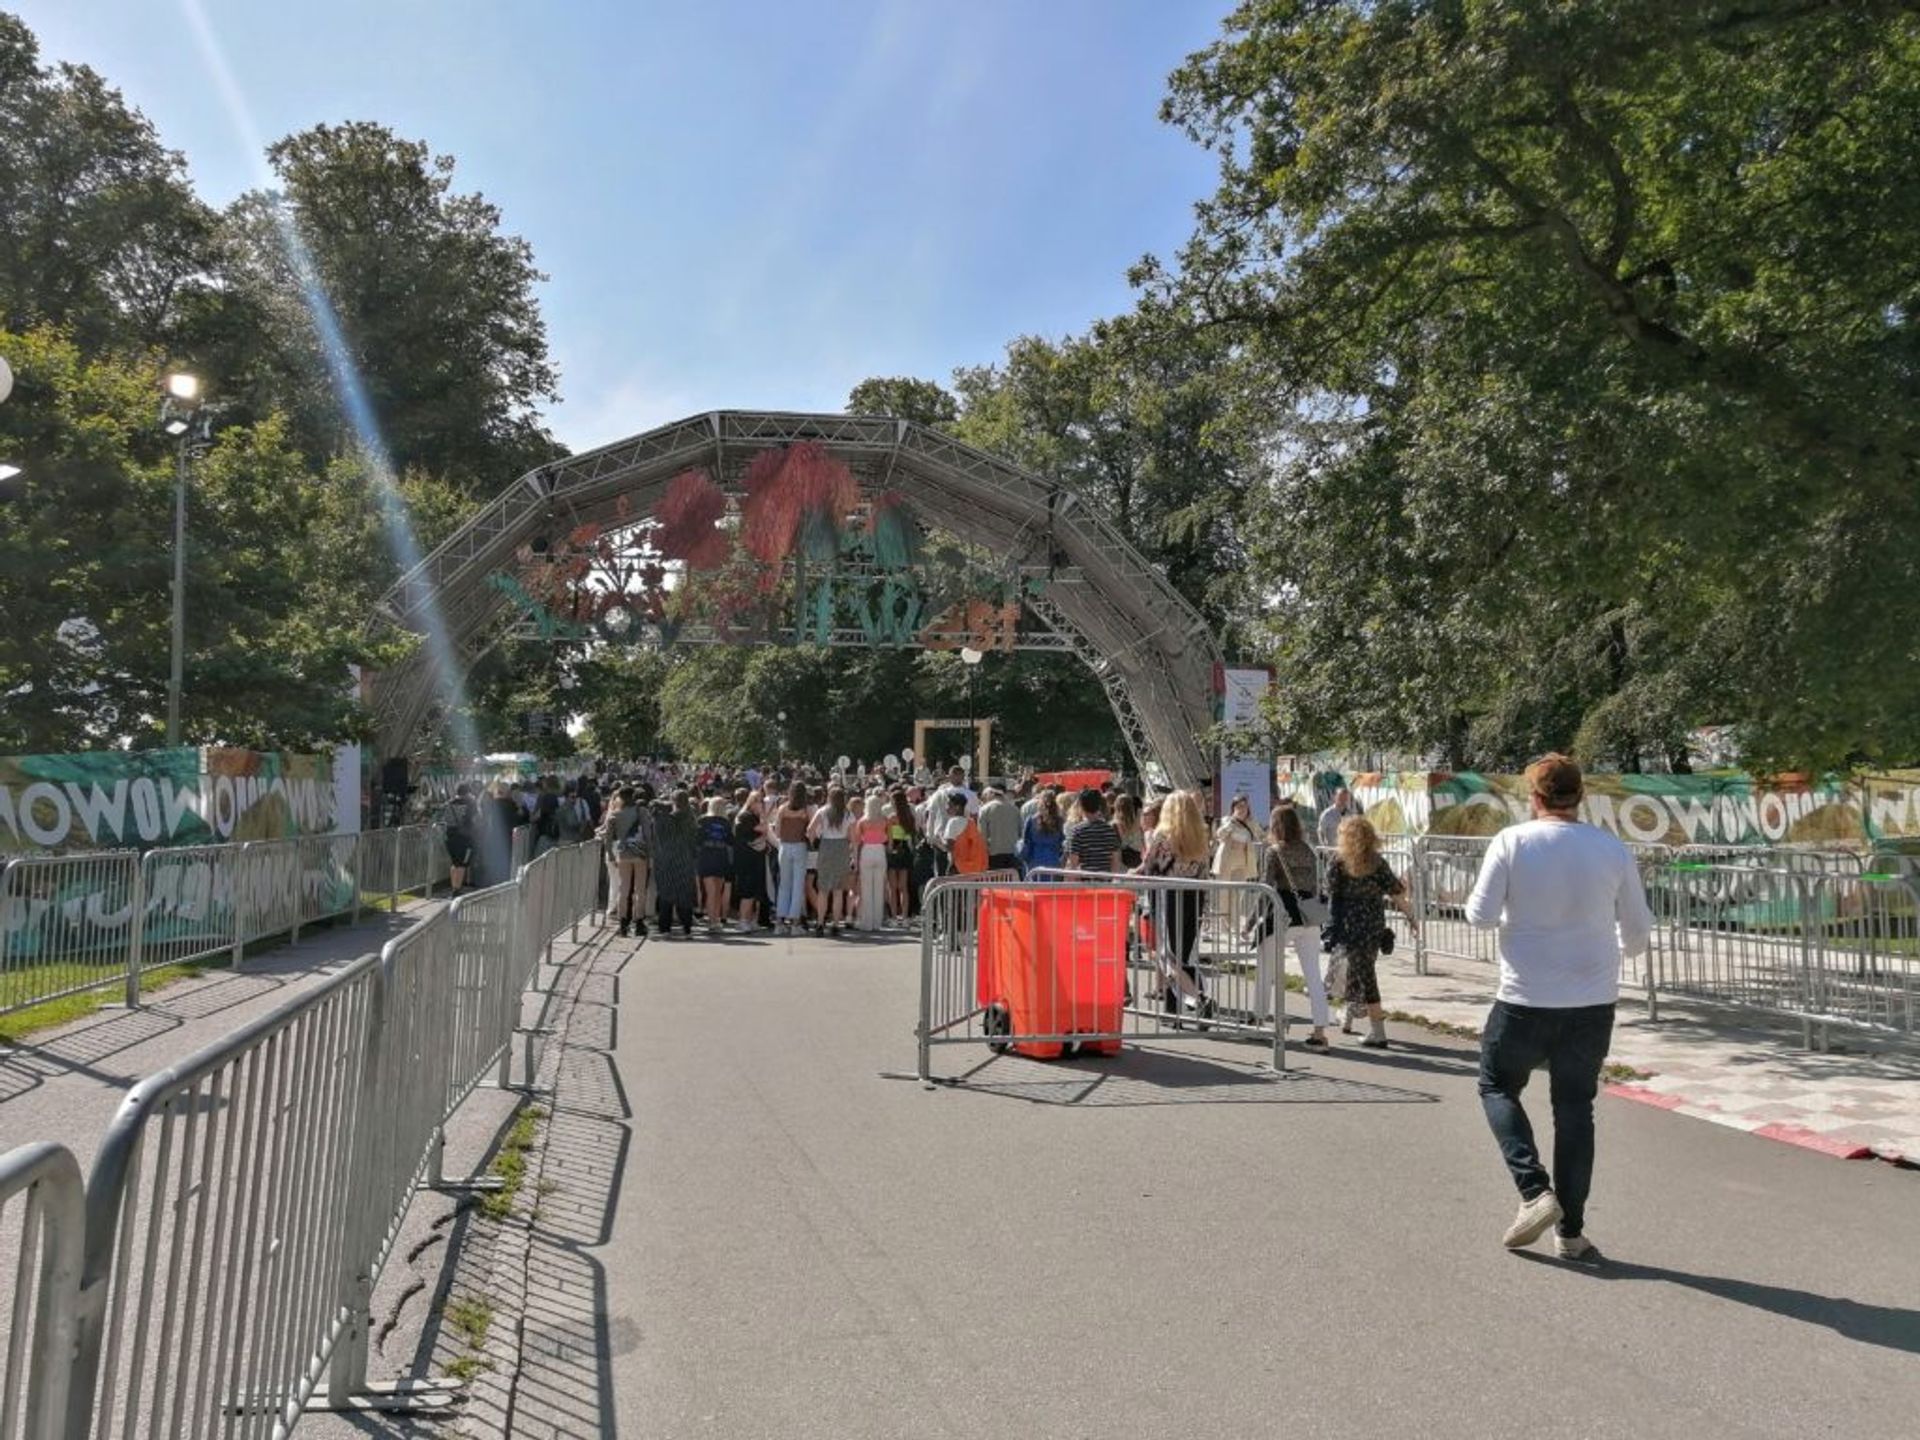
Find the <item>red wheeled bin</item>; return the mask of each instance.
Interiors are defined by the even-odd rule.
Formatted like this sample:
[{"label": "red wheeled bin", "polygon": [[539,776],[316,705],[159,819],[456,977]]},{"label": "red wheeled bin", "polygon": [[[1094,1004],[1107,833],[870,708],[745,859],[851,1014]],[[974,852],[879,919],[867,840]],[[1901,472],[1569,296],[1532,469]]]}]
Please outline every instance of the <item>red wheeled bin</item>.
[{"label": "red wheeled bin", "polygon": [[[1050,884],[1030,887],[998,887],[981,892],[979,909],[977,1001],[985,1010],[989,1035],[1118,1035],[1127,986],[1128,935],[1136,898],[1131,891],[1116,887],[1073,884]],[[1071,1047],[1109,1055],[1122,1049],[1117,1037],[1085,1042],[1011,1040],[995,1046],[1037,1059],[1058,1058]]]}]

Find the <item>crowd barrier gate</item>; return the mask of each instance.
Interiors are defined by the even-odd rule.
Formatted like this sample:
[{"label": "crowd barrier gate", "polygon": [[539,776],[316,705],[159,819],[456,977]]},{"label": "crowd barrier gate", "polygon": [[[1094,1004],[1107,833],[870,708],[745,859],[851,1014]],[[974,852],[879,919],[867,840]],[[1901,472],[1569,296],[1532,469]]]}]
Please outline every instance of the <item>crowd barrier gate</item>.
[{"label": "crowd barrier gate", "polygon": [[[962,1044],[985,1045],[998,1052],[1017,1046],[1113,1049],[1128,1041],[1240,1037],[1268,1044],[1275,1067],[1284,1069],[1284,1014],[1277,971],[1284,922],[1274,890],[1264,884],[1040,869],[1022,882],[980,876],[943,878],[923,894],[918,1075],[930,1082],[933,1047]],[[1033,992],[1010,1000],[1008,986]]]}]

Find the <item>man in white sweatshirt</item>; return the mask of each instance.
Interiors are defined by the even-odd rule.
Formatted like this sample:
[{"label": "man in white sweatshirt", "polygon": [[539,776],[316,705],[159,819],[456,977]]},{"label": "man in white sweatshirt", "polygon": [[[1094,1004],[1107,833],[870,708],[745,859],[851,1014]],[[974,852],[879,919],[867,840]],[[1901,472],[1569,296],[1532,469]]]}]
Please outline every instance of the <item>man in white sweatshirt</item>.
[{"label": "man in white sweatshirt", "polygon": [[[1585,782],[1576,762],[1554,753],[1527,769],[1533,820],[1502,830],[1492,840],[1465,913],[1471,925],[1499,929],[1500,984],[1482,1036],[1479,1091],[1488,1120],[1522,1199],[1517,1216],[1503,1238],[1509,1249],[1532,1244],[1552,1226],[1559,1258],[1598,1264],[1601,1252],[1583,1233],[1594,1158],[1594,1101],[1610,1043],[1623,956],[1645,951],[1653,923],[1633,857],[1616,837],[1577,819]],[[1520,1097],[1534,1068],[1546,1063],[1555,1125],[1552,1176],[1543,1165]]]}]

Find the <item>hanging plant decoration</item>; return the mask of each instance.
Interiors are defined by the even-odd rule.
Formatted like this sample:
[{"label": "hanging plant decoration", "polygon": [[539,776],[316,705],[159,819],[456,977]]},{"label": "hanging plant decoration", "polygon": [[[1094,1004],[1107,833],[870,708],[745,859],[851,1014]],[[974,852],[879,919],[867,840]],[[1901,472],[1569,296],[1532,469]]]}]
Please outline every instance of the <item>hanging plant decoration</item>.
[{"label": "hanging plant decoration", "polygon": [[888,490],[875,497],[870,509],[867,529],[876,566],[884,570],[906,570],[919,562],[924,544],[921,527],[904,495],[896,490]]},{"label": "hanging plant decoration", "polygon": [[666,558],[681,560],[693,571],[713,570],[725,563],[729,552],[729,538],[719,524],[726,511],[726,496],[704,471],[693,468],[674,477],[653,513],[658,525],[653,542],[656,549]]},{"label": "hanging plant decoration", "polygon": [[842,531],[848,515],[859,504],[859,488],[848,467],[815,441],[801,441],[790,447],[780,483],[793,488],[799,509],[799,544],[808,559],[817,563],[832,563],[840,554]]},{"label": "hanging plant decoration", "polygon": [[767,567],[779,566],[791,553],[799,523],[799,506],[784,478],[788,451],[781,449],[767,449],[756,455],[746,468],[742,482],[745,495],[742,506],[741,540],[746,551]]}]

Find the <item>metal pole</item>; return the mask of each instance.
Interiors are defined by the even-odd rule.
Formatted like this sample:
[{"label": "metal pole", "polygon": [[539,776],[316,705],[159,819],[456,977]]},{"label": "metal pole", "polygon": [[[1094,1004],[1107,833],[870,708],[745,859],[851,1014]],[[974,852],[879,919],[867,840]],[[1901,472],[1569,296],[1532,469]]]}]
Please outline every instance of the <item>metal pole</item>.
[{"label": "metal pole", "polygon": [[186,508],[188,472],[189,440],[184,434],[177,447],[174,527],[174,564],[171,629],[171,665],[168,695],[167,743],[170,748],[181,744],[181,713],[184,660]]}]

